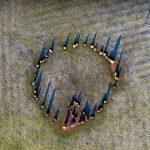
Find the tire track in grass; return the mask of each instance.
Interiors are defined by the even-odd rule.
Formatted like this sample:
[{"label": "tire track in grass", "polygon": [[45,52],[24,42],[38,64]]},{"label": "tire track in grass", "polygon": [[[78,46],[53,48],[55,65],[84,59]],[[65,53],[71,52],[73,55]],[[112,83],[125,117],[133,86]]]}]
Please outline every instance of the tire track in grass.
[{"label": "tire track in grass", "polygon": [[[3,136],[7,139],[10,136],[16,140],[16,136],[17,138],[19,136],[18,132],[15,131],[16,127],[13,127],[16,125],[16,121],[19,121],[20,123],[21,117],[15,118],[15,115],[20,108],[20,105],[17,105],[17,102],[20,102],[20,99],[17,99],[21,96],[17,95],[17,97],[15,97],[15,87],[17,83],[16,81],[15,83],[15,77],[17,70],[14,69],[15,67],[14,61],[16,60],[16,61],[18,60],[14,58],[15,54],[16,51],[13,52],[12,48],[13,42],[9,40],[9,37],[3,36],[3,49],[2,51],[5,58],[6,59],[3,64],[3,77],[7,82],[8,83],[4,85],[5,90],[2,91],[2,98],[5,99],[5,103],[4,104],[5,106],[3,112],[7,112],[6,113],[4,116],[4,120],[2,121],[7,120],[4,124],[6,125],[3,130],[4,130],[4,132],[6,127],[11,129],[11,131],[8,130],[8,134],[6,131],[6,136]],[[3,10],[5,15],[3,16],[3,20],[2,31],[4,32],[8,30],[6,26],[4,25],[9,23],[9,30],[11,30],[12,17],[12,13],[13,3],[8,2],[7,5],[4,5],[4,9]],[[18,149],[20,146],[20,144],[18,144]],[[17,82],[19,79],[18,77]],[[9,11],[6,10],[8,9]]]},{"label": "tire track in grass", "polygon": [[[150,2],[142,2],[144,3],[139,3],[134,6],[134,5],[129,6],[128,4],[124,3],[119,4],[120,8],[115,9],[117,8],[115,8],[117,4],[111,3],[114,4],[114,8],[113,10],[108,9],[110,8],[106,9],[105,10],[104,12],[100,12],[99,16],[102,17],[102,16],[104,17],[106,15],[113,14],[113,15],[118,13],[120,16],[120,10],[121,12],[125,11],[125,14],[128,9],[130,11],[132,7],[132,10],[138,6],[138,7],[142,7],[141,6],[150,4]],[[42,10],[41,14],[42,13],[41,15],[39,14],[26,16],[29,18],[27,19],[38,18],[42,16],[46,16],[45,15],[50,13],[51,12],[52,12],[50,8],[48,7],[46,11],[46,8],[44,8],[45,14]],[[84,3],[79,4],[81,5],[77,4],[79,5],[74,5],[72,11],[71,9],[71,13],[69,13],[69,16],[74,14],[77,13],[75,8],[81,6],[83,7],[83,4],[84,4],[84,8],[85,7],[89,6],[89,3]],[[89,9],[91,10],[89,11],[93,13],[92,14],[91,16],[93,16],[94,15],[96,10],[95,11],[95,6],[96,4],[92,4]],[[62,11],[64,14],[64,11],[70,9],[68,8],[66,9],[65,7],[65,10],[62,10],[62,9],[58,11]],[[145,9],[141,11],[141,10],[137,13],[140,13],[148,9],[148,8]],[[51,16],[49,16],[46,18],[44,19],[48,19],[50,17],[50,18],[54,16],[52,14]],[[61,18],[63,16],[59,15],[61,16],[57,16],[57,19]],[[128,5],[124,7],[125,6],[120,6],[124,4]],[[80,16],[82,16],[81,10],[80,12]],[[100,9],[99,11],[103,10],[104,9]],[[97,3],[97,4],[101,4],[102,3]],[[111,9],[112,7],[113,5],[111,5]],[[109,1],[108,5],[110,3]],[[33,12],[35,12],[34,10]],[[58,5],[57,6],[58,8]]]},{"label": "tire track in grass", "polygon": [[141,43],[145,43],[149,42],[150,39],[146,38],[148,37],[144,37],[141,41],[141,37],[139,37],[139,39],[126,43],[125,43],[124,47],[127,48],[130,46],[136,46],[136,47],[140,46]]},{"label": "tire track in grass", "polygon": [[[137,56],[133,56],[132,59],[136,60],[132,63],[130,63],[131,68],[132,66],[133,65],[137,63],[140,62],[148,61],[150,57],[150,53],[142,53],[139,57],[139,52]],[[131,58],[130,57],[130,59],[131,59]]]},{"label": "tire track in grass", "polygon": [[[104,25],[108,18],[104,18],[105,20],[101,21],[104,23],[98,22],[96,21],[99,20],[97,17],[101,17],[100,16],[99,14],[94,15],[94,17],[92,17],[92,15],[88,13],[89,18],[93,18],[92,19],[88,19],[88,22],[87,19],[85,16],[81,17],[79,18],[81,19],[74,19],[73,22],[76,23],[76,24],[81,22],[82,19],[82,22],[83,26],[86,26],[89,21],[90,23],[90,20],[94,20],[91,22],[95,21],[96,22],[95,27],[97,23],[98,27],[100,25],[105,28],[107,26],[105,25]],[[61,27],[65,26],[70,24],[70,21],[63,23],[65,22],[59,22],[61,23],[57,24],[57,21],[53,20],[50,20],[50,22],[47,21],[40,25],[42,27],[35,28],[34,26],[34,30],[31,30],[33,31],[36,30],[34,31],[40,30],[40,28],[44,29],[42,28],[47,29],[58,28],[59,25],[61,25]],[[119,18],[119,21],[124,20],[124,18],[125,17],[126,18],[130,16],[128,16],[124,15],[124,17],[117,17],[114,18],[111,16],[110,15],[111,19],[109,19],[110,23],[111,21],[118,22],[118,18]],[[136,18],[136,16],[134,13],[132,16],[129,17],[134,17]],[[67,15],[70,19],[70,15],[71,14]],[[18,27],[21,29],[22,29],[22,27]],[[139,19],[138,24],[140,21]],[[80,16],[82,16],[81,13]],[[85,14],[86,16],[88,15],[86,14]],[[102,17],[101,19],[102,20]],[[125,24],[124,25],[125,27]]]},{"label": "tire track in grass", "polygon": [[140,61],[136,63],[131,67],[130,68],[138,69],[139,67],[139,69],[145,67],[147,67],[148,64],[150,67],[150,63],[148,62],[150,62],[150,58],[146,61],[141,61],[140,63]]},{"label": "tire track in grass", "polygon": [[144,31],[136,32],[137,33],[130,35],[126,36],[121,40],[125,40],[127,42],[129,39],[130,41],[132,37],[132,39],[139,36],[141,36],[145,35],[143,36],[150,35],[150,30],[147,29],[146,31],[144,28]]},{"label": "tire track in grass", "polygon": [[[150,45],[146,44],[146,45],[145,47],[145,42],[142,46],[141,44],[140,47],[132,49],[128,48],[128,50],[126,47],[125,51],[126,49],[125,53],[130,53],[131,55],[131,57],[130,58],[126,58],[129,59],[135,57],[134,52],[135,54],[138,50],[138,54],[141,55],[144,53],[145,53],[145,49],[149,50],[150,49]],[[147,54],[147,51],[146,52]]]},{"label": "tire track in grass", "polygon": [[[139,78],[139,79],[143,80],[144,79],[150,79],[150,73],[148,72],[146,73],[144,73],[138,76]],[[146,83],[149,85],[149,82]]]},{"label": "tire track in grass", "polygon": [[[50,18],[54,17],[52,13],[49,13],[52,11],[48,12],[44,14],[43,14],[42,18],[39,16],[39,14],[36,18],[34,15],[33,19],[32,17],[30,21],[30,18],[29,17],[24,20],[26,22],[22,22],[22,24],[20,22],[20,25],[26,25],[26,23],[30,22],[31,21],[35,23],[37,24],[42,19],[42,22],[43,21],[47,20],[52,21]],[[93,10],[92,8],[93,11],[87,12],[90,13],[90,16],[94,16],[94,18],[101,17],[99,18],[103,17],[106,18],[111,21],[111,15],[110,17],[111,12],[107,11],[108,12],[100,13],[98,10],[96,13],[95,9],[95,5]],[[86,16],[85,11],[79,11],[80,14],[78,15],[75,9],[75,12],[73,12],[74,8],[72,11],[72,14],[68,13],[70,14],[68,16],[66,13],[65,20],[68,20],[71,15],[75,14],[77,15],[73,17],[77,17],[73,19],[77,20],[79,15],[84,17],[79,17],[83,20]],[[138,10],[140,9],[136,10],[134,10],[136,13],[136,16],[146,11],[147,9]],[[56,15],[58,16],[55,16],[56,18],[57,17],[58,20],[62,18],[62,13],[59,11]],[[117,19],[121,17],[121,18],[123,17],[121,13],[120,14],[120,10],[119,13],[116,15],[115,15]],[[127,12],[126,9],[125,11],[126,15],[125,13],[124,16],[128,16],[128,13],[129,13],[128,11],[130,11],[131,11],[130,8]],[[130,16],[130,17],[135,15],[135,13],[131,12],[133,13]],[[124,9],[121,11],[123,14]],[[23,17],[21,20],[23,21]],[[143,7],[142,4],[141,6]],[[53,22],[54,21],[55,21],[54,19]],[[113,14],[114,16],[114,13]],[[67,17],[69,18],[66,18]],[[28,19],[28,22],[27,21]]]},{"label": "tire track in grass", "polygon": [[143,69],[143,68],[137,72],[138,77],[146,76],[150,76],[150,66],[147,66],[147,67]]},{"label": "tire track in grass", "polygon": [[[6,76],[6,72],[7,74],[6,69],[6,62],[7,64],[6,60],[5,47],[4,40],[4,36],[1,36],[1,42],[2,40],[1,47],[1,58],[0,63],[1,61],[1,68],[2,66],[1,70],[2,74],[1,75],[1,84],[2,82],[1,86],[2,90],[1,88],[1,104],[2,114],[7,114],[7,113],[9,109],[8,109],[6,104],[3,102],[7,101],[7,94],[8,90],[7,92],[8,86],[8,82]],[[4,25],[5,27],[4,22],[4,20],[1,20],[1,24],[0,28],[1,26],[1,31],[4,31]],[[1,115],[1,116],[2,117],[3,115]]]},{"label": "tire track in grass", "polygon": [[[27,17],[29,18],[34,17],[32,18],[38,17],[42,15],[42,16],[46,14],[46,13],[44,14],[42,9],[42,11],[40,10],[38,14],[37,12],[30,10],[31,11],[26,11],[25,9],[24,15],[21,16],[23,17]],[[82,6],[82,7],[84,6],[85,7],[89,6],[89,2],[92,2],[91,1],[87,2],[86,3],[84,2],[80,2],[79,4],[79,2],[73,5],[75,6],[73,6],[74,8],[78,7]],[[48,13],[52,11],[51,9],[50,11],[50,6],[51,8],[52,4],[48,4],[50,5],[46,5],[46,7],[44,7],[44,12],[48,12]],[[53,8],[55,11],[58,7],[59,9],[62,4],[63,3],[60,3],[58,5],[57,1],[55,4],[53,4]],[[115,6],[116,4],[109,2],[104,2],[104,3],[102,2],[99,4],[103,5],[107,4],[111,4],[111,6],[113,5]],[[66,9],[66,7],[62,8],[58,11],[66,12],[64,11],[68,10],[69,12],[69,8]],[[90,9],[92,6],[94,11],[95,7],[95,3],[93,1],[91,6],[90,4]],[[73,15],[76,11],[74,12],[71,11],[70,15]],[[27,12],[29,12],[32,14],[27,14]],[[40,6],[41,8],[41,3]],[[122,2],[121,4],[123,4]],[[72,9],[71,7],[70,9]],[[90,10],[92,10],[91,8]],[[108,9],[109,11],[109,8]]]},{"label": "tire track in grass", "polygon": [[[150,63],[145,64],[147,63],[145,63],[142,67],[141,65],[140,68],[138,68],[134,69],[136,68],[132,69],[130,68],[129,74],[130,72],[130,74],[134,74],[134,76],[138,79],[139,77],[142,81],[142,79],[146,79],[149,78],[150,70],[150,64],[149,66]],[[147,82],[146,84],[148,85],[150,83]]]},{"label": "tire track in grass", "polygon": [[[135,34],[134,30],[131,30],[131,31],[127,33],[126,32],[125,35],[124,35],[121,34],[125,34],[124,33],[120,33],[121,36],[122,35],[122,40],[123,41],[122,46],[125,50],[126,48],[126,51],[132,51],[129,49],[127,49],[130,45],[138,43],[140,45],[142,44],[138,41],[140,37],[141,39],[141,36],[145,36],[150,35],[150,31],[149,30],[141,29],[144,30],[145,31],[141,31],[141,30],[140,28],[140,32],[136,32]],[[114,43],[117,41],[114,39],[110,41],[113,43]],[[133,41],[132,43],[131,39],[134,40],[135,39],[134,43]],[[132,52],[133,54],[134,50],[134,48]],[[113,35],[114,34],[115,36],[115,33],[111,34]],[[126,33],[128,35],[127,37],[126,35]],[[133,31],[133,33],[131,32],[132,31]],[[137,37],[138,39],[136,39]],[[143,42],[142,40],[141,42]],[[138,46],[137,44],[136,46]]]},{"label": "tire track in grass", "polygon": [[[9,40],[9,37],[4,37],[5,45],[5,52],[7,63],[6,67],[7,77],[6,77],[8,81],[8,85],[9,85],[8,89],[9,93],[8,91],[8,97],[7,99],[10,104],[9,107],[10,105],[10,113],[15,107],[15,103],[16,103],[15,99],[16,100],[14,94],[14,83],[15,83],[13,78],[14,76],[15,71],[14,70],[13,62],[12,58],[15,57],[15,52],[14,54],[12,47],[11,49],[11,45],[15,44],[13,42]],[[10,31],[12,28],[12,7],[13,3],[8,2],[5,9],[5,20],[4,24],[7,24],[8,22],[9,26]],[[12,98],[14,101],[15,102],[11,103],[10,102]],[[9,9],[9,11],[6,10]],[[6,29],[7,31],[7,26]]]}]

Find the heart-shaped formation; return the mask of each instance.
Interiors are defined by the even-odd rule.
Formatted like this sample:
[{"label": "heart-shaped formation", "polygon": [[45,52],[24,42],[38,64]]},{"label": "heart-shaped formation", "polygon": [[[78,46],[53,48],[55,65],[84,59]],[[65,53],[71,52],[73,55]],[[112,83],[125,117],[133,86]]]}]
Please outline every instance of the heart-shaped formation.
[{"label": "heart-shaped formation", "polygon": [[[121,61],[123,53],[123,51],[121,51],[118,61],[116,58],[120,43],[121,39],[121,36],[118,38],[113,50],[112,50],[109,55],[108,51],[108,47],[110,42],[110,37],[108,37],[108,39],[105,45],[102,45],[100,49],[98,47],[96,43],[97,31],[94,35],[90,44],[90,47],[93,51],[102,56],[106,59],[111,66],[111,70],[113,73],[114,79],[113,83],[110,82],[107,89],[104,93],[102,100],[98,103],[95,103],[92,109],[88,100],[87,100],[83,108],[80,108],[81,101],[82,99],[82,95],[81,90],[78,95],[73,95],[67,110],[66,116],[64,116],[64,119],[62,125],[62,129],[66,131],[67,131],[75,127],[80,124],[84,123],[90,119],[94,119],[96,114],[96,112],[101,112],[103,109],[105,104],[107,103],[111,87],[114,89],[116,88],[118,80],[119,80],[121,71]],[[50,54],[53,53],[55,46],[55,42],[53,37],[50,47],[47,51],[45,46],[44,44],[40,54],[37,65],[36,66],[36,70],[32,84],[34,89],[34,97],[37,101],[39,99],[41,88],[42,70],[40,69],[41,65],[46,63],[48,59]],[[55,96],[56,90],[54,89],[51,95],[47,108],[46,107],[45,117],[48,117],[50,114],[53,102],[55,98]],[[46,106],[46,102],[51,84],[51,81],[49,81],[44,97],[40,106],[41,109],[44,109]],[[80,33],[77,33],[74,40],[73,44],[73,48],[77,48],[79,44],[80,38]],[[63,50],[67,50],[70,38],[70,32],[67,37],[63,46]],[[60,112],[58,108],[54,114],[53,119],[55,122],[59,119],[58,118]],[[85,48],[88,44],[89,35],[88,34],[83,43],[83,45]]]}]

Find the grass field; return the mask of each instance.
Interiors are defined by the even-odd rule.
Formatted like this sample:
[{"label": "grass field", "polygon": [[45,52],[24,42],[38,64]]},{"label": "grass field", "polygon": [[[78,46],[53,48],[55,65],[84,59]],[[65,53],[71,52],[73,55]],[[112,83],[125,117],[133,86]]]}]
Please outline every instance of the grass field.
[{"label": "grass field", "polygon": [[[150,7],[150,0],[135,0],[131,1],[127,0],[92,0],[36,0],[1,0],[0,3],[0,95],[0,150],[48,150],[67,150],[72,149],[76,150],[80,149],[87,150],[150,150],[150,46],[150,25],[145,23],[147,12]],[[46,119],[39,107],[40,102],[35,102],[32,96],[32,89],[31,84],[32,76],[35,70],[35,63],[44,40],[47,47],[54,35],[56,42],[56,51],[43,68],[44,71],[42,83],[42,97],[48,81],[52,80],[52,86],[57,89],[56,100],[54,104],[54,108],[61,107],[62,114],[64,113],[71,95],[82,90],[84,94],[84,101],[88,97],[91,102],[97,101],[101,98],[103,93],[112,77],[108,64],[102,59],[88,48],[82,48],[81,45],[75,50],[70,47],[68,51],[65,52],[61,50],[61,45],[70,31],[72,40],[78,30],[81,34],[82,41],[88,33],[92,36],[96,30],[98,33],[98,45],[104,43],[109,35],[111,38],[110,51],[113,47],[115,42],[119,35],[122,35],[122,39],[119,54],[123,48],[125,55],[123,62],[123,69],[122,78],[116,91],[111,93],[109,102],[103,113],[97,115],[94,121],[76,128],[72,132],[64,133],[60,130],[61,124],[60,120],[57,125],[53,123],[51,118]]]}]

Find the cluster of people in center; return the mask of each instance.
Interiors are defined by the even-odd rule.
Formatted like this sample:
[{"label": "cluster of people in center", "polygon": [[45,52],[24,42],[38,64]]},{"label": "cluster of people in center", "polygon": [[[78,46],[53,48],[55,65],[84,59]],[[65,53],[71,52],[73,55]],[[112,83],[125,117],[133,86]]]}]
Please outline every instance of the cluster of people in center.
[{"label": "cluster of people in center", "polygon": [[101,112],[103,110],[104,106],[104,104],[106,104],[108,100],[109,92],[110,94],[111,83],[110,83],[107,90],[104,94],[103,98],[102,99],[98,104],[96,103],[95,102],[92,108],[89,101],[90,100],[87,100],[83,108],[81,110],[80,106],[82,98],[82,94],[80,91],[79,95],[74,95],[71,100],[71,101],[68,107],[67,113],[64,120],[63,125],[63,130],[68,130],[72,128],[73,128],[79,124],[82,124],[86,122],[90,119],[94,119],[96,114],[96,112]]}]

